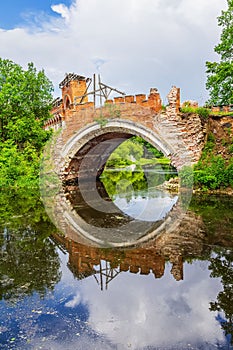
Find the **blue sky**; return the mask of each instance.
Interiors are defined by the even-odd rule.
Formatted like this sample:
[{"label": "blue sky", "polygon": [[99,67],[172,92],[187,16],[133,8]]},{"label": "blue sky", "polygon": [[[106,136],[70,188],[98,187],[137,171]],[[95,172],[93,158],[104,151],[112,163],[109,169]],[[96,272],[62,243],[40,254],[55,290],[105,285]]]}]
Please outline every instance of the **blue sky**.
[{"label": "blue sky", "polygon": [[[29,16],[33,21],[33,14],[40,12],[50,16],[58,17],[59,15],[52,11],[51,5],[58,4],[61,2],[54,0],[55,1],[47,0],[5,0],[1,1],[0,8],[0,28],[8,29],[12,29],[18,26],[25,25],[28,21]],[[72,0],[64,0],[63,3],[68,6],[71,4]]]},{"label": "blue sky", "polygon": [[217,17],[227,5],[227,0],[210,0],[199,0],[59,0],[3,0],[0,5],[0,57],[10,59],[26,68],[28,62],[33,62],[37,69],[44,69],[46,74],[55,86],[55,96],[61,94],[58,88],[59,82],[63,80],[65,73],[73,72],[90,78],[95,73],[101,73],[102,81],[128,94],[147,94],[153,86],[159,89],[164,104],[166,104],[166,96],[173,85],[181,88],[181,100],[197,100],[201,106],[207,100],[208,94],[205,88],[206,76],[205,61],[215,61],[219,58],[214,52],[214,47],[219,41],[221,31],[217,24]]}]

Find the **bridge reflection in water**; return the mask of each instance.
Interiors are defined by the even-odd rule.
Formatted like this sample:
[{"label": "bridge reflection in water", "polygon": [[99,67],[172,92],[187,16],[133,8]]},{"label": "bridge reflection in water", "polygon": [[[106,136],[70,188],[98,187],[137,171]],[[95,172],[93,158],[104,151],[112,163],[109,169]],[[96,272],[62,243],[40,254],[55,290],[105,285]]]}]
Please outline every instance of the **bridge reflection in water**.
[{"label": "bridge reflection in water", "polygon": [[66,237],[57,234],[53,234],[53,238],[60,247],[69,253],[69,258],[68,267],[79,280],[87,277],[93,275],[102,290],[107,289],[109,284],[119,273],[123,272],[138,273],[142,275],[153,274],[155,278],[160,278],[164,275],[166,262],[170,262],[172,266],[171,273],[177,281],[184,279],[183,267],[183,263],[187,260],[208,255],[211,251],[214,241],[209,242],[208,235],[205,233],[204,224],[201,217],[190,211],[188,211],[176,231],[167,232],[139,246],[132,247],[129,249],[101,248],[83,244]]},{"label": "bridge reflection in water", "polygon": [[[161,174],[161,169],[152,168],[146,169],[135,169],[130,173],[128,168],[125,175],[120,168],[121,182],[115,168],[113,174],[105,171],[103,181],[97,181],[96,177],[74,185],[64,185],[62,191],[55,196],[55,201],[50,204],[54,214],[57,227],[61,228],[63,235],[53,234],[54,239],[69,253],[69,261],[68,266],[77,278],[81,279],[93,275],[102,289],[107,288],[111,280],[115,278],[120,272],[140,273],[142,275],[153,273],[156,279],[164,276],[165,266],[168,261],[172,264],[171,273],[177,281],[183,280],[183,260],[189,257],[201,256],[204,250],[205,236],[201,219],[192,212],[183,212],[182,202],[186,197],[190,198],[190,193],[170,193],[165,190],[159,190],[156,185],[164,181],[165,173]],[[138,185],[134,190],[133,183]],[[124,183],[121,189],[120,183]],[[114,175],[117,180],[114,182]]]},{"label": "bridge reflection in water", "polygon": [[[130,182],[133,179],[125,179],[117,180],[114,186],[119,187],[118,185],[128,183],[124,193],[117,194],[111,193],[111,185],[107,192],[102,182],[96,180],[96,177],[86,179],[76,185],[64,185],[59,192],[56,188],[55,194],[48,186],[48,191],[42,193],[43,199],[47,212],[52,220],[65,236],[81,244],[107,248],[127,248],[144,243],[158,235],[175,230],[182,220],[185,214],[187,206],[190,200],[190,190],[183,193],[170,193],[166,191],[158,189],[157,184],[154,182],[161,173],[157,174],[150,171],[149,173],[142,173],[143,178],[138,181],[136,186]],[[137,175],[141,175],[139,170],[132,173]],[[164,181],[164,173],[162,176]],[[108,177],[108,184],[110,180]]]},{"label": "bridge reflection in water", "polygon": [[[144,275],[153,274],[155,278],[160,278],[164,275],[166,263],[171,263],[171,273],[176,281],[183,280],[184,276],[183,264],[194,259],[208,259],[214,246],[231,247],[232,243],[231,235],[226,235],[221,239],[222,234],[211,232],[207,228],[203,218],[191,210],[187,210],[180,220],[175,220],[175,227],[163,231],[157,235],[145,235],[143,242],[135,240],[135,244],[123,245],[119,247],[110,246],[106,248],[98,245],[84,242],[83,235],[71,230],[69,224],[64,236],[54,234],[53,239],[69,253],[68,267],[79,280],[93,275],[102,290],[107,289],[110,282],[122,272],[127,272]],[[146,216],[147,210],[152,208],[151,221],[142,222],[148,227],[154,228],[161,221],[160,213],[165,218],[170,216],[173,211],[179,216],[180,211],[176,193],[168,194],[165,190],[163,195],[157,190],[151,188],[146,191],[130,192],[124,193],[123,197],[128,204],[127,210],[121,207],[120,192],[108,194],[102,182],[97,182],[98,193],[111,210],[104,212],[95,209],[93,204],[85,201],[78,186],[69,186],[65,187],[66,198],[75,213],[92,228],[93,232],[97,229],[108,228],[110,237],[112,230],[122,228],[126,237],[131,234],[127,230],[131,221],[140,224],[140,221],[129,215],[131,200],[140,198],[141,202],[145,201],[148,205],[144,206]],[[156,200],[160,202],[159,215],[156,211]],[[169,198],[169,205],[160,205]],[[109,192],[115,186],[109,186]],[[108,185],[110,180],[107,175]]]}]

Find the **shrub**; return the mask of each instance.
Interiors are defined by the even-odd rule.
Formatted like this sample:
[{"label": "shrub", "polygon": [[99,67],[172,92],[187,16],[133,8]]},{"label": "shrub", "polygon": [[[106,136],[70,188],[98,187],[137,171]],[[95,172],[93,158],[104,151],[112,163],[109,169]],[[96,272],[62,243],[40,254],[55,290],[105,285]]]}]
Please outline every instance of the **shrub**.
[{"label": "shrub", "polygon": [[204,107],[199,107],[196,109],[196,113],[201,117],[205,119],[208,119],[209,115],[210,114],[209,109],[208,109]]},{"label": "shrub", "polygon": [[212,156],[200,161],[195,165],[194,170],[194,184],[202,189],[204,187],[210,189],[217,189],[231,185],[230,180],[230,173],[233,172],[233,167],[227,167],[226,161],[220,156]]}]

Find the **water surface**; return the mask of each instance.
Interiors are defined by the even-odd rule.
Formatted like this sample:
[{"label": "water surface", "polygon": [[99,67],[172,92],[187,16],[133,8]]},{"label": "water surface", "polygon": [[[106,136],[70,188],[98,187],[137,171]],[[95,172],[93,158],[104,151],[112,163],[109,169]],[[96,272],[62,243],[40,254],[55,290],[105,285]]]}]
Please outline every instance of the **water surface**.
[{"label": "water surface", "polygon": [[[193,197],[190,205],[190,209],[176,232],[168,233],[141,245],[126,249],[101,248],[86,245],[60,235],[49,219],[41,202],[38,192],[25,193],[7,192],[0,193],[0,248],[0,349],[28,350],[33,349],[86,349],[138,349],[232,349],[233,318],[233,203],[231,197]],[[144,199],[143,189],[139,189],[138,195],[134,191],[127,202],[121,194],[114,194],[116,203],[122,210],[128,203],[131,213],[125,209],[125,216],[137,215],[131,210],[136,200],[141,206]]]}]

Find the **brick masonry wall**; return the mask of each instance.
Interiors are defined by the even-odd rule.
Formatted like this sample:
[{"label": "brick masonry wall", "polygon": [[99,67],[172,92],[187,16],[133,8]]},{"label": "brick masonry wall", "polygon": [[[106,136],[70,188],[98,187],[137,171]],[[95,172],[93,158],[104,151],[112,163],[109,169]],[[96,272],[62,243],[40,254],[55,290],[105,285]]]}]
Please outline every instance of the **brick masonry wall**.
[{"label": "brick masonry wall", "polygon": [[[195,114],[188,118],[184,118],[179,111],[180,105],[180,89],[174,86],[168,94],[168,105],[164,111],[161,105],[161,100],[157,89],[151,89],[148,98],[143,94],[135,96],[128,96],[115,98],[114,101],[108,101],[104,107],[95,109],[90,101],[67,110],[60,106],[53,109],[54,117],[48,121],[45,127],[50,127],[57,128],[59,121],[59,128],[62,124],[62,130],[59,143],[65,145],[67,141],[85,127],[104,120],[109,121],[117,119],[129,121],[140,127],[140,125],[151,131],[156,135],[172,150],[170,156],[172,164],[178,169],[185,164],[191,164],[197,162],[200,157],[203,146],[205,141],[206,129],[198,115]],[[58,118],[58,110],[60,114],[60,118]]]}]

